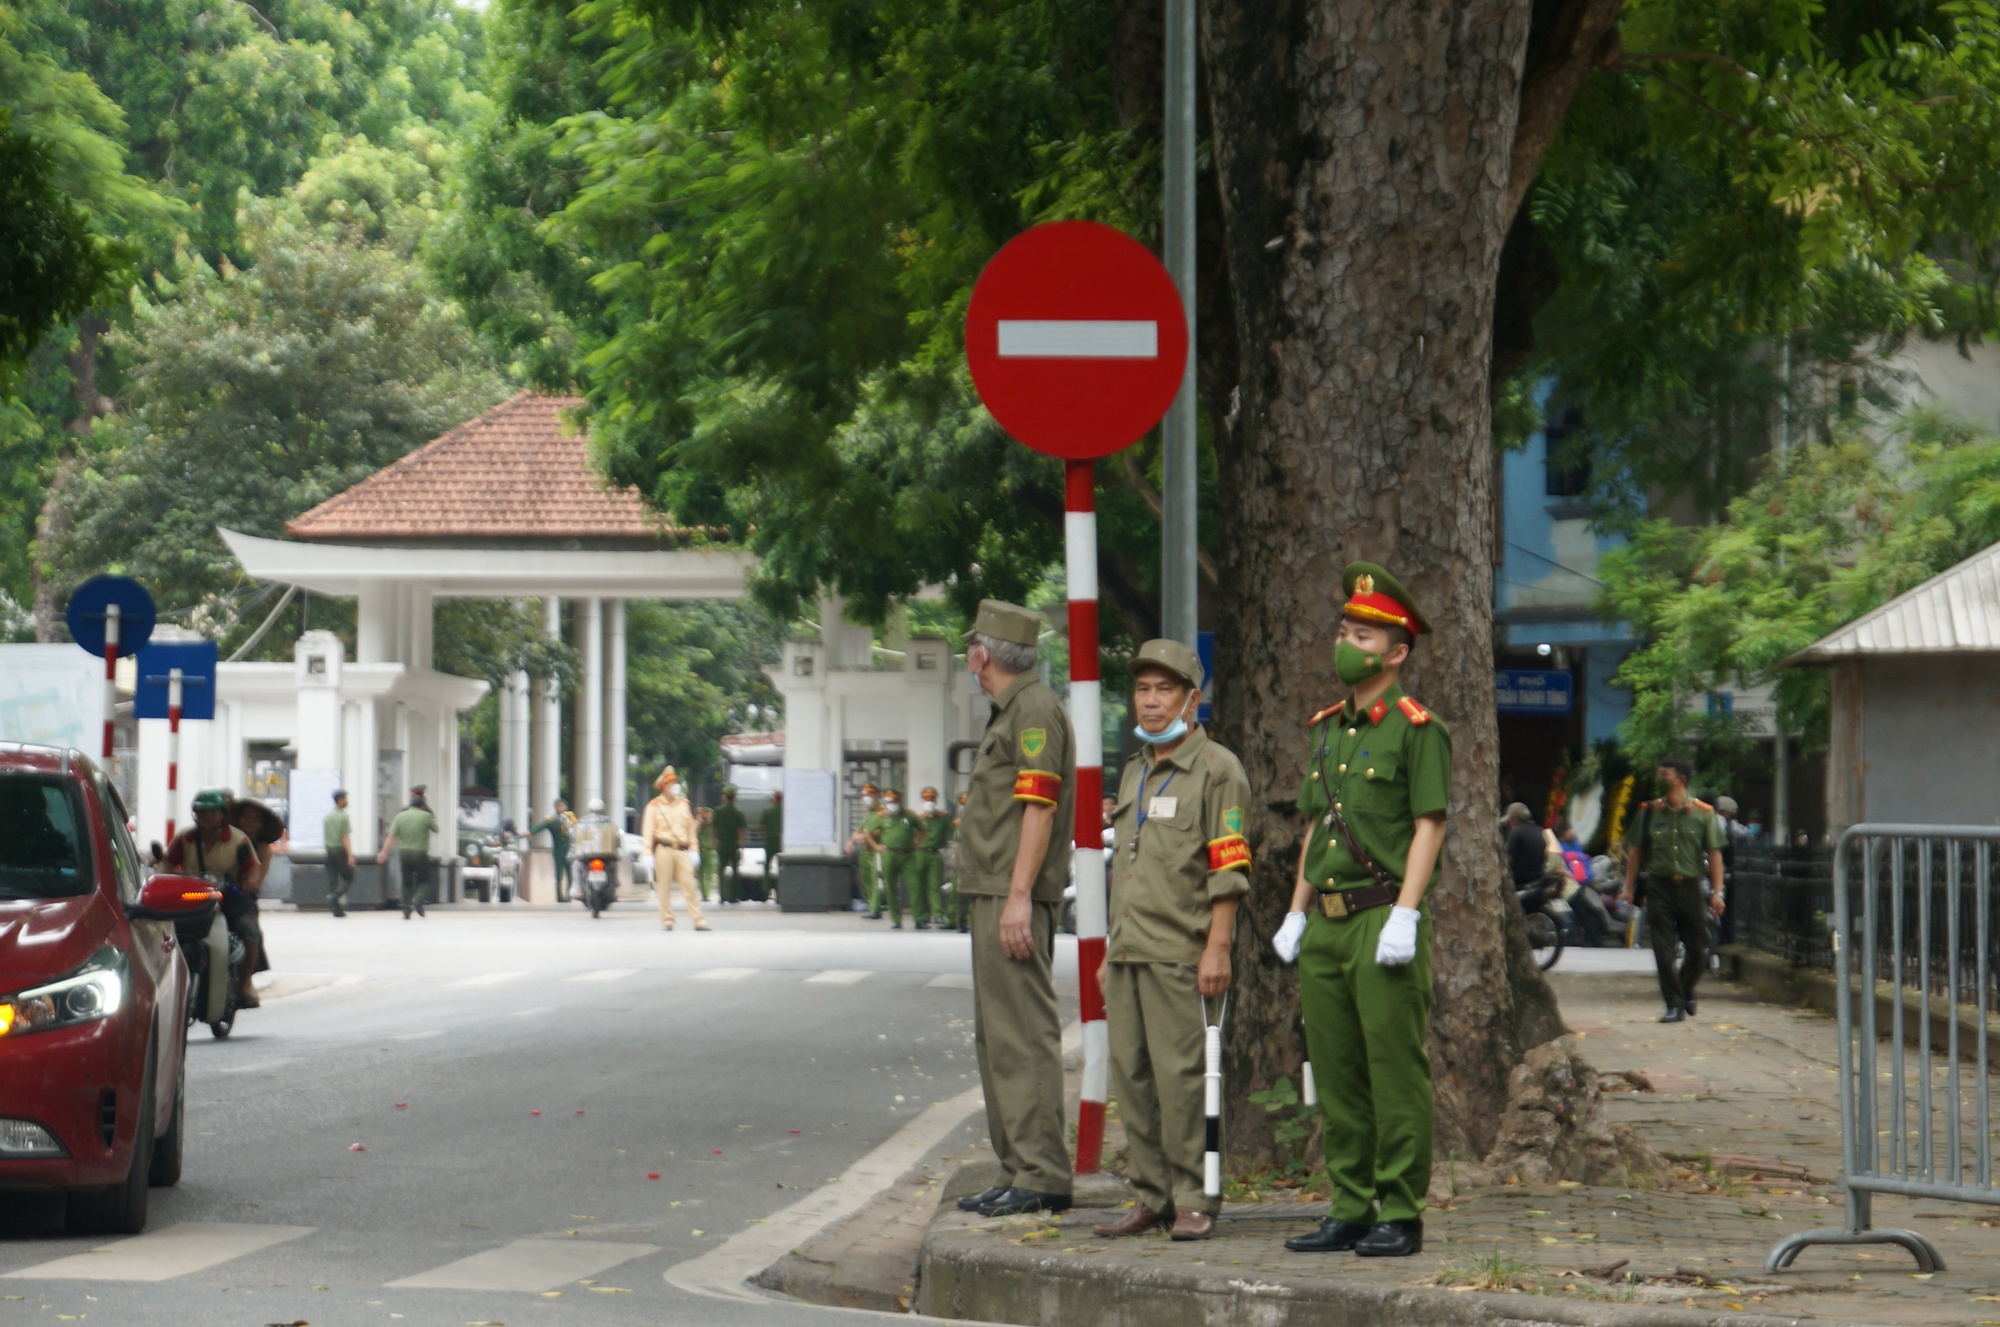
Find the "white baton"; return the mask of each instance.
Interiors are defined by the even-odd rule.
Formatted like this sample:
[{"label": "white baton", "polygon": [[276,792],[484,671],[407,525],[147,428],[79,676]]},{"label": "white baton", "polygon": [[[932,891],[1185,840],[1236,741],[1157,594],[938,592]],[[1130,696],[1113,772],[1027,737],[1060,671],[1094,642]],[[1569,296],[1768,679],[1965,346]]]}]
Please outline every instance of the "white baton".
[{"label": "white baton", "polygon": [[1210,1198],[1220,1197],[1222,1192],[1220,1145],[1220,1134],[1222,1103],[1222,1022],[1226,1018],[1227,998],[1225,993],[1215,1025],[1209,1026],[1206,999],[1201,1002],[1205,1037],[1205,1129],[1204,1194]]}]

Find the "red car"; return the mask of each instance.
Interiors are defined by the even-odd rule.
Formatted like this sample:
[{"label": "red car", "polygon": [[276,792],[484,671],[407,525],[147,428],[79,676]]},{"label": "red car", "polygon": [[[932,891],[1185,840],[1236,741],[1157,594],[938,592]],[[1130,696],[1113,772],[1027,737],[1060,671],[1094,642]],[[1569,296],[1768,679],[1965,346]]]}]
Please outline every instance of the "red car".
[{"label": "red car", "polygon": [[173,1185],[181,1176],[188,971],[179,950],[175,921],[200,922],[220,905],[220,895],[204,881],[175,875],[147,875],[127,828],[127,813],[114,787],[89,759],[77,752],[0,743],[0,1189],[66,1190],[68,1225],[81,1232],[137,1233],[146,1223],[149,1187]]}]

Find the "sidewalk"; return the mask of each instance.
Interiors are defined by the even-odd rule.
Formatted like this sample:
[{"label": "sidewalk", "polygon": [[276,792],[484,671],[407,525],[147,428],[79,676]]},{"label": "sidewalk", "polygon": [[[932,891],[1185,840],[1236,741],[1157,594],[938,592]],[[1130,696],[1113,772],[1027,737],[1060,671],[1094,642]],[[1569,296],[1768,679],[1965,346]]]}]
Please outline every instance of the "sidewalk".
[{"label": "sidewalk", "polygon": [[[1078,1209],[1056,1220],[979,1221],[942,1206],[924,1241],[919,1310],[940,1316],[1011,1322],[1283,1327],[1311,1322],[1667,1324],[1833,1321],[1878,1324],[2000,1324],[2000,1208],[1878,1197],[1874,1224],[1920,1228],[1940,1248],[1949,1270],[1919,1277],[1908,1255],[1890,1246],[1808,1250],[1789,1272],[1767,1277],[1761,1270],[1769,1247],[1786,1233],[1842,1220],[1834,1025],[1826,1015],[1759,1001],[1745,989],[1714,981],[1703,986],[1700,1019],[1676,1026],[1659,1026],[1656,992],[1649,974],[1557,971],[1551,978],[1583,1055],[1602,1072],[1620,1071],[1651,1089],[1606,1096],[1607,1112],[1677,1164],[1667,1188],[1511,1184],[1463,1193],[1426,1217],[1426,1252],[1406,1261],[1288,1253],[1281,1240],[1312,1228],[1324,1204],[1230,1204],[1215,1240],[1198,1244],[1093,1238],[1087,1228],[1110,1214]],[[947,1189],[953,1198],[978,1177],[961,1175]]]}]

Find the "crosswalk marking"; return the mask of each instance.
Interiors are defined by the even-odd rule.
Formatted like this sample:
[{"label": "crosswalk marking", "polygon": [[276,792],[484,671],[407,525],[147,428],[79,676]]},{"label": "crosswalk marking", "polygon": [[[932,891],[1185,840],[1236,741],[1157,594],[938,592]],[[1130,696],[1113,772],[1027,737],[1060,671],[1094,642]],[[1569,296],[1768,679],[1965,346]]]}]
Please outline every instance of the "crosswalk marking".
[{"label": "crosswalk marking", "polygon": [[572,983],[616,981],[633,975],[639,970],[634,968],[608,968],[577,973],[564,980]]},{"label": "crosswalk marking", "polygon": [[753,968],[722,967],[705,970],[694,974],[694,979],[720,981],[739,980],[755,974],[760,970]]},{"label": "crosswalk marking", "polygon": [[235,1065],[218,1068],[215,1072],[226,1074],[241,1074],[257,1072],[276,1068],[296,1062],[299,1057],[293,1056],[282,1056],[244,1065]]},{"label": "crosswalk marking", "polygon": [[620,1264],[659,1252],[659,1246],[576,1240],[522,1239],[387,1284],[385,1288],[424,1288],[489,1291],[545,1292]]},{"label": "crosswalk marking", "polygon": [[808,983],[835,984],[850,985],[859,983],[874,974],[865,970],[825,970],[806,979]]},{"label": "crosswalk marking", "polygon": [[494,986],[526,976],[526,972],[510,971],[486,973],[448,983],[449,988],[468,988]]},{"label": "crosswalk marking", "polygon": [[315,1227],[191,1222],[177,1224],[6,1274],[10,1278],[156,1282],[196,1272],[314,1232]]},{"label": "crosswalk marking", "polygon": [[954,989],[972,989],[973,983],[970,974],[946,973],[937,976],[926,983],[927,987]]},{"label": "crosswalk marking", "polygon": [[398,1041],[411,1041],[435,1038],[443,1035],[442,1030],[433,1029],[393,1035],[390,1039]]}]

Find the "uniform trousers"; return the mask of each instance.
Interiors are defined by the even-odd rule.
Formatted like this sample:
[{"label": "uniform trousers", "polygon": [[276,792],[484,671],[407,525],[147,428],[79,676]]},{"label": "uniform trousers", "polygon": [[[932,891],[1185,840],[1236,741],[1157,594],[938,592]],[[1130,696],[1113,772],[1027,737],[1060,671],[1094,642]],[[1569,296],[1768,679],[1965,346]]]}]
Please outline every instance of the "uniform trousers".
[{"label": "uniform trousers", "polygon": [[1204,1086],[1205,1038],[1196,964],[1112,962],[1105,991],[1112,1084],[1130,1150],[1130,1173],[1140,1201],[1155,1213],[1171,1214],[1176,1207],[1218,1214],[1221,1198],[1205,1195],[1203,1166],[1206,1143]]},{"label": "uniform trousers", "polygon": [[427,902],[434,874],[434,862],[427,851],[412,852],[399,850],[398,854],[401,882],[400,895],[402,910],[407,918],[413,908]]},{"label": "uniform trousers", "polygon": [[894,921],[900,925],[903,908],[902,903],[905,892],[909,895],[913,914],[923,916],[917,888],[912,852],[886,850],[880,855],[883,859],[883,895],[887,910]]},{"label": "uniform trousers", "polygon": [[942,852],[920,849],[912,854],[911,876],[912,909],[916,925],[921,926],[930,921],[942,922],[944,918],[942,894]]},{"label": "uniform trousers", "polygon": [[[1702,881],[1691,878],[1676,880],[1660,876],[1648,876],[1645,880],[1644,906],[1648,935],[1654,953],[1659,988],[1667,1009],[1685,1009],[1694,996],[1696,984],[1707,963],[1708,915],[1702,893]],[[1684,949],[1676,971],[1676,948]]]},{"label": "uniform trousers", "polygon": [[864,890],[871,915],[885,912],[886,852],[863,847]]},{"label": "uniform trousers", "polygon": [[654,849],[654,881],[661,922],[666,929],[673,929],[675,924],[670,889],[678,887],[692,922],[698,928],[706,924],[689,852],[657,844]]},{"label": "uniform trousers", "polygon": [[1068,1195],[1072,1192],[1072,1165],[1065,1134],[1060,1024],[1052,971],[1058,904],[1036,901],[1031,904],[1033,950],[1028,960],[1009,959],[1000,942],[999,921],[1006,897],[979,894],[969,899],[975,1007],[975,1049],[985,1100],[989,1138],[1001,1167],[1001,1184],[1049,1194]]},{"label": "uniform trousers", "polygon": [[354,882],[355,876],[354,867],[345,853],[337,847],[330,849],[326,866],[328,881],[328,898],[333,907],[343,907]]},{"label": "uniform trousers", "polygon": [[1383,967],[1374,960],[1378,939],[1393,909],[1383,905],[1336,921],[1312,910],[1298,959],[1302,1014],[1323,1116],[1322,1146],[1333,1194],[1329,1216],[1349,1222],[1420,1220],[1430,1180],[1434,1123],[1434,1095],[1426,1041],[1431,995],[1431,920],[1426,913],[1419,922],[1416,958],[1405,966]]}]

